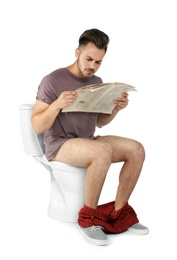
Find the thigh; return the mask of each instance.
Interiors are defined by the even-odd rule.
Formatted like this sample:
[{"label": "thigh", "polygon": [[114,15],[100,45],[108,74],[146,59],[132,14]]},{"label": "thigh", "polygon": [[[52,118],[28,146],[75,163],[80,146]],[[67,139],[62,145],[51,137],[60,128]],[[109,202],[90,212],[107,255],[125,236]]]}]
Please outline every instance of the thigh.
[{"label": "thigh", "polygon": [[126,160],[131,156],[132,152],[136,150],[141,146],[142,146],[138,141],[128,138],[116,136],[107,135],[109,136],[100,136],[96,139],[102,142],[107,142],[112,148],[113,153],[112,154],[112,162],[122,162]]},{"label": "thigh", "polygon": [[67,140],[62,146],[57,154],[53,160],[54,160],[74,165],[75,166],[86,167],[96,158],[100,157],[102,153],[106,150],[110,150],[110,146],[108,143],[101,140],[95,139],[76,138],[72,138],[72,139]]}]

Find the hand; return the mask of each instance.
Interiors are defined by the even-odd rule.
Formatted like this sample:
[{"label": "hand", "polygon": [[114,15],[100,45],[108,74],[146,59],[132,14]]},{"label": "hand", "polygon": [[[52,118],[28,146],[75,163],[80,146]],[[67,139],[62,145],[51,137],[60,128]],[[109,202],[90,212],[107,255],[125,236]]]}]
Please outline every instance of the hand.
[{"label": "hand", "polygon": [[128,93],[124,92],[123,94],[122,92],[122,97],[117,98],[115,101],[116,107],[114,108],[118,111],[125,108],[128,104],[128,100],[129,102],[128,97]]},{"label": "hand", "polygon": [[76,98],[77,94],[77,92],[75,91],[65,91],[61,93],[57,100],[57,104],[60,109],[62,109],[68,106],[73,103]]}]

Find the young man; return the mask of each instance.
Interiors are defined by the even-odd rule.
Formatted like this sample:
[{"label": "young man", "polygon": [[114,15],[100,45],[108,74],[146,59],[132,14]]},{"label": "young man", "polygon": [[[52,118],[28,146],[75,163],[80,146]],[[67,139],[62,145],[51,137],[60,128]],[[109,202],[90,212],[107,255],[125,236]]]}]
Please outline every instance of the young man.
[{"label": "young man", "polygon": [[[103,32],[97,29],[91,29],[84,32],[79,39],[79,45],[75,52],[76,59],[74,63],[65,68],[61,68],[44,77],[38,89],[32,120],[33,129],[37,134],[44,133],[44,142],[47,160],[54,160],[73,165],[87,168],[85,180],[85,204],[78,214],[78,223],[81,231],[88,241],[98,245],[106,245],[108,241],[105,233],[120,233],[126,230],[141,234],[146,234],[149,232],[148,228],[140,224],[135,212],[128,203],[130,196],[134,189],[139,177],[145,157],[145,152],[141,143],[131,139],[115,136],[94,136],[96,126],[101,127],[111,122],[118,113],[128,105],[128,93],[123,93],[121,98],[115,98],[115,108],[110,115],[106,114],[75,112],[62,113],[62,109],[70,105],[76,98],[76,89],[91,84],[102,83],[101,78],[95,75],[101,64],[106,53],[109,42],[109,37]],[[108,171],[111,164],[118,162],[124,162],[119,177],[119,183],[116,196],[115,201],[102,205],[98,205],[100,194]]]}]

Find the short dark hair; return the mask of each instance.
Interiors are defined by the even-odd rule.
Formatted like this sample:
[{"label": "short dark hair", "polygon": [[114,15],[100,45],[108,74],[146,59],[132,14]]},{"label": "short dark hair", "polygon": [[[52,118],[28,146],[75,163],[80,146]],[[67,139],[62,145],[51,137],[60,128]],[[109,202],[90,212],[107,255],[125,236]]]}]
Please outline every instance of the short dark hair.
[{"label": "short dark hair", "polygon": [[108,47],[109,42],[109,38],[107,34],[104,33],[104,32],[94,28],[92,29],[90,29],[83,32],[79,39],[79,47],[82,46],[86,45],[90,42],[94,44],[98,49],[104,49],[106,54],[106,52]]}]

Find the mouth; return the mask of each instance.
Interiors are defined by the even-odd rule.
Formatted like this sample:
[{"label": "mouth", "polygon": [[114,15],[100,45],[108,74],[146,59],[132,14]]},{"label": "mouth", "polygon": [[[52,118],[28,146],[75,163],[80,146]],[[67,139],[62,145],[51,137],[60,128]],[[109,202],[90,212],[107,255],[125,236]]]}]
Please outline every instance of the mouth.
[{"label": "mouth", "polygon": [[94,74],[94,70],[88,69],[86,69],[86,73],[90,75]]}]

